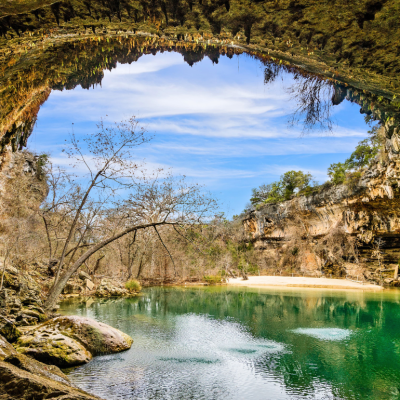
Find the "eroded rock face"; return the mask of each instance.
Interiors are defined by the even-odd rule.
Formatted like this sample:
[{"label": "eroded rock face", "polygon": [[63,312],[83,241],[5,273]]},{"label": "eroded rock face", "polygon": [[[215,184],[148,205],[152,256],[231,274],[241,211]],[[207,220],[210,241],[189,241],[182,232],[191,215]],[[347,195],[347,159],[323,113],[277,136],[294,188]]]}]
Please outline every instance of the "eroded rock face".
[{"label": "eroded rock face", "polygon": [[[340,229],[342,237],[353,238],[357,243],[359,257],[356,263],[355,257],[343,258],[339,269],[342,274],[374,280],[373,273],[379,266],[377,254],[374,249],[377,240],[382,239],[382,258],[379,262],[393,269],[400,257],[400,160],[397,143],[398,132],[396,127],[391,127],[389,122],[383,128],[387,139],[386,148],[386,161],[377,162],[364,171],[361,179],[352,187],[344,185],[326,186],[313,195],[296,197],[291,200],[276,204],[266,204],[249,213],[243,221],[246,230],[252,235],[256,248],[264,253],[266,257],[275,256],[277,265],[282,261],[284,252],[290,256],[289,264],[297,263],[303,273],[321,275],[333,251],[327,244],[325,252],[324,244],[334,231]],[[297,249],[302,249],[302,254],[296,255]]]},{"label": "eroded rock face", "polygon": [[6,357],[17,354],[14,348],[4,337],[0,335],[0,361],[4,360]]},{"label": "eroded rock face", "polygon": [[19,338],[15,345],[16,350],[20,353],[31,356],[38,360],[48,364],[54,364],[61,367],[66,367],[78,365],[86,363],[91,360],[92,356],[105,353],[113,353],[123,351],[130,348],[133,341],[129,336],[115,328],[88,318],[75,316],[66,316],[52,319],[40,325]]}]

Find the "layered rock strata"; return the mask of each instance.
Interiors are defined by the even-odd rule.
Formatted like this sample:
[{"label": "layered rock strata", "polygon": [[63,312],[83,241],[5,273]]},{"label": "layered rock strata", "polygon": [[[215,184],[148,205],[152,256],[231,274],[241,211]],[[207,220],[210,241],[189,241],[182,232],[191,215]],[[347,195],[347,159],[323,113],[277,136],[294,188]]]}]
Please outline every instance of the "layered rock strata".
[{"label": "layered rock strata", "polygon": [[251,236],[256,248],[264,253],[265,257],[291,250],[293,257],[298,250],[296,246],[300,243],[307,250],[302,253],[302,260],[290,260],[293,265],[296,261],[304,272],[319,274],[327,263],[327,254],[333,250],[324,245],[335,230],[348,238],[352,238],[358,253],[351,257],[343,256],[342,273],[373,279],[371,272],[381,271],[390,272],[393,276],[400,258],[400,161],[399,156],[400,132],[388,122],[382,129],[386,139],[385,153],[381,156],[384,160],[376,160],[368,169],[364,170],[360,179],[352,185],[339,185],[327,184],[322,186],[312,195],[295,197],[288,201],[275,204],[265,204],[248,213],[243,221],[246,230]]}]

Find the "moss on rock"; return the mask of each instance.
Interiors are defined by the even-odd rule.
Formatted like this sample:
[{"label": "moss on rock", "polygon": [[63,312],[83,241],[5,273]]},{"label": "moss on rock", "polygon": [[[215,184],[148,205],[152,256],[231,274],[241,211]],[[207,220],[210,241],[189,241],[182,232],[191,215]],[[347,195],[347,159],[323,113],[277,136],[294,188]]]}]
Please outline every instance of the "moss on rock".
[{"label": "moss on rock", "polygon": [[54,364],[62,368],[83,364],[91,360],[92,356],[100,354],[120,352],[130,348],[133,341],[129,336],[115,328],[88,318],[73,316],[67,317],[65,316],[52,319],[29,331],[19,338],[14,347],[18,352],[32,357],[47,364]]},{"label": "moss on rock", "polygon": [[84,364],[91,360],[92,356],[80,343],[75,340],[61,334],[59,331],[47,329],[41,326],[20,337],[14,346],[19,353],[35,358],[37,360],[47,364],[53,364],[63,368]]}]

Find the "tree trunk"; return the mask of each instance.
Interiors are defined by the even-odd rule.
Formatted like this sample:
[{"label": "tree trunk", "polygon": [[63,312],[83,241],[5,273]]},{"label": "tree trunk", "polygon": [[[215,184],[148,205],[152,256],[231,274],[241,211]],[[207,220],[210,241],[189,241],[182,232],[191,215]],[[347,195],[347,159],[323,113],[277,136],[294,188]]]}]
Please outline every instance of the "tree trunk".
[{"label": "tree trunk", "polygon": [[172,225],[173,223],[164,222],[153,223],[140,225],[129,228],[110,238],[98,243],[81,255],[75,263],[63,272],[50,290],[48,297],[45,303],[46,310],[50,310],[53,309],[57,302],[58,298],[65,286],[68,281],[71,277],[88,258],[99,250],[107,245],[112,242],[122,237],[131,232],[152,227],[159,225]]},{"label": "tree trunk", "polygon": [[142,272],[143,261],[143,257],[144,257],[142,254],[141,259],[139,265],[139,266],[136,278],[137,279],[139,278]]}]

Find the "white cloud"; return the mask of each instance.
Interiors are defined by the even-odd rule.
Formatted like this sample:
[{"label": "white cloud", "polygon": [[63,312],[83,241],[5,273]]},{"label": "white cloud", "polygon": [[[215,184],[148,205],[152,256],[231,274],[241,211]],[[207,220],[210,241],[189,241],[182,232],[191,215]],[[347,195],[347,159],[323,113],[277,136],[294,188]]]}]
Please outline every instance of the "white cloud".
[{"label": "white cloud", "polygon": [[119,76],[136,75],[143,74],[147,74],[160,71],[169,68],[173,66],[182,64],[182,56],[172,53],[167,53],[162,57],[150,57],[142,56],[138,61],[133,63],[129,65],[123,64],[118,64],[118,68],[114,69],[111,72],[106,70],[104,74],[108,79],[108,75],[112,75],[112,77]]},{"label": "white cloud", "polygon": [[217,156],[223,158],[274,156],[293,155],[298,155],[305,154],[309,155],[324,154],[345,154],[349,152],[349,148],[356,146],[358,140],[349,140],[345,142],[339,139],[331,140],[322,138],[310,139],[306,140],[298,137],[293,139],[281,139],[277,141],[269,141],[267,144],[261,140],[246,142],[246,140],[235,141],[232,143],[227,143],[222,140],[213,143],[203,142],[187,144],[177,141],[172,141],[161,143],[156,143],[151,146],[151,150],[163,152],[188,154],[210,156]]},{"label": "white cloud", "polygon": [[[291,169],[308,171],[321,181],[326,179],[326,168],[334,157],[315,157],[324,154],[350,154],[360,139],[365,137],[368,128],[363,124],[356,105],[354,118],[350,118],[349,106],[346,102],[332,109],[339,124],[334,126],[333,132],[312,131],[302,137],[301,125],[289,129],[287,120],[296,107],[290,100],[288,93],[283,90],[279,80],[271,85],[264,86],[262,72],[254,60],[240,60],[240,72],[237,72],[236,62],[222,59],[219,66],[214,66],[207,60],[191,68],[182,62],[182,55],[175,53],[163,53],[156,56],[149,55],[130,65],[120,65],[110,72],[106,71],[102,86],[94,90],[53,91],[49,100],[40,110],[38,128],[30,140],[39,149],[50,149],[55,153],[52,161],[69,169],[69,161],[59,153],[59,144],[71,130],[71,122],[75,123],[76,135],[90,134],[96,122],[108,115],[107,121],[119,121],[135,115],[156,138],[149,146],[141,147],[136,156],[146,155],[149,175],[160,168],[169,169],[176,175],[183,175],[222,191],[228,188],[242,198],[249,190],[246,185],[252,187],[275,180],[283,173]],[[285,83],[292,79],[285,75]],[[41,140],[39,133],[47,133]]]}]

